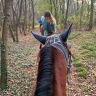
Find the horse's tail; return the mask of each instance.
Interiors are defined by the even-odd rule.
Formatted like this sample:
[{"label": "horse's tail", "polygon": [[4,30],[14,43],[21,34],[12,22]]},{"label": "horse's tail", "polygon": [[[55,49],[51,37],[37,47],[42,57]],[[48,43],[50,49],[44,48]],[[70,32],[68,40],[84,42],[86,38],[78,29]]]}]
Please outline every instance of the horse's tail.
[{"label": "horse's tail", "polygon": [[52,51],[51,47],[45,47],[41,49],[40,54],[40,58],[38,70],[37,80],[37,84],[35,94],[35,96],[53,96],[53,87],[52,89],[53,85],[52,87],[53,79],[53,73],[52,69],[53,71],[52,67],[53,69],[52,64],[52,52],[50,51]]}]

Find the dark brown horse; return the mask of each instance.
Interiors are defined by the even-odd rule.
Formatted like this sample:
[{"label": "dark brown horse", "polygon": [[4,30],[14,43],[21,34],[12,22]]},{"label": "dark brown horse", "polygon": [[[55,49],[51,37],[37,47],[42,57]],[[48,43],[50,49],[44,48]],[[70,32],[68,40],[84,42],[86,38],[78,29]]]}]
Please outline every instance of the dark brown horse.
[{"label": "dark brown horse", "polygon": [[70,35],[72,25],[72,23],[67,30],[65,31],[67,32],[65,32],[60,35],[54,35],[46,37],[42,36],[39,35],[32,32],[33,36],[37,39],[43,44],[45,45],[40,51],[40,59],[38,67],[38,71],[37,78],[36,88],[34,96],[66,96],[66,82],[67,72],[70,68],[70,58],[68,48],[66,43],[69,33]]},{"label": "dark brown horse", "polygon": [[40,31],[41,35],[44,35],[44,31],[43,26],[42,24],[39,28],[40,28]]}]

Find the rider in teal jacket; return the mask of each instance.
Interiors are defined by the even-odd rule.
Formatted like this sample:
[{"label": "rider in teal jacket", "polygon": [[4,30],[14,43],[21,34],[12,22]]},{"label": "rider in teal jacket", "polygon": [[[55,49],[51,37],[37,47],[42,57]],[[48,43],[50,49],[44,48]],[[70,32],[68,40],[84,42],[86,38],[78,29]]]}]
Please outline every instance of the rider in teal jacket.
[{"label": "rider in teal jacket", "polygon": [[48,11],[49,12],[45,12],[44,18],[45,17],[43,24],[44,34],[44,36],[48,36],[56,33],[56,21],[52,14]]}]

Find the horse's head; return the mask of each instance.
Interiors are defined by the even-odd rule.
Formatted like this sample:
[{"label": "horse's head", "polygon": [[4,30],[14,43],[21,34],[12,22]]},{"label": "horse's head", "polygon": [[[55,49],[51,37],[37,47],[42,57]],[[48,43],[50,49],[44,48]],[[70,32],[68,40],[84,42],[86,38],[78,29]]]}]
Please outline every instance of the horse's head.
[{"label": "horse's head", "polygon": [[[45,44],[50,40],[53,38],[54,38],[58,35],[47,36],[49,37],[42,36],[32,32],[33,36],[43,44]],[[61,40],[65,42],[66,42],[71,31],[71,30],[73,23],[72,23],[67,30],[58,36],[58,38],[59,36]],[[57,39],[57,41],[58,41],[58,40]]]},{"label": "horse's head", "polygon": [[45,48],[44,46],[40,51],[40,58],[38,70],[37,81],[36,89],[35,94],[34,96],[53,96],[54,93],[54,96],[66,96],[66,77],[67,69],[70,68],[70,57],[68,53],[67,47],[65,42],[66,42],[69,34],[70,34],[71,30],[71,28],[73,24],[71,24],[67,30],[63,33],[59,35],[55,34],[47,37],[36,34],[32,32],[33,36],[43,44],[44,44]]}]

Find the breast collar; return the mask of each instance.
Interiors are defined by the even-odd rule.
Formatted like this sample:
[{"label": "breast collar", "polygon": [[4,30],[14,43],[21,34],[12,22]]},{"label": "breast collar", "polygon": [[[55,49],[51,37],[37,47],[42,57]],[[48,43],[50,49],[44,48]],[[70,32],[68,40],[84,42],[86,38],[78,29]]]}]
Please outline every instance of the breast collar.
[{"label": "breast collar", "polygon": [[46,41],[45,46],[50,45],[54,47],[60,51],[66,59],[67,65],[67,69],[70,70],[70,58],[69,53],[67,48],[63,43],[61,40],[59,35],[57,34],[55,35],[48,36]]}]

